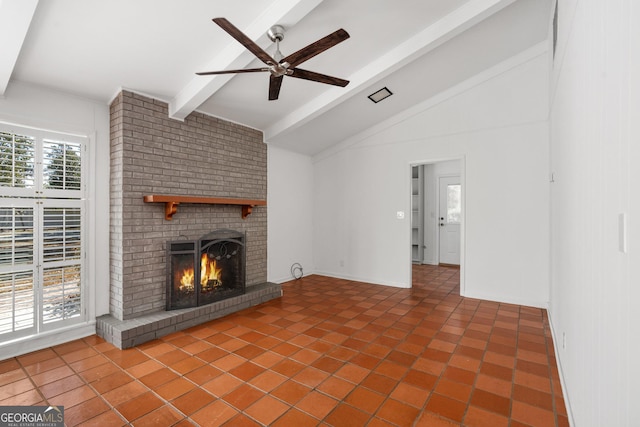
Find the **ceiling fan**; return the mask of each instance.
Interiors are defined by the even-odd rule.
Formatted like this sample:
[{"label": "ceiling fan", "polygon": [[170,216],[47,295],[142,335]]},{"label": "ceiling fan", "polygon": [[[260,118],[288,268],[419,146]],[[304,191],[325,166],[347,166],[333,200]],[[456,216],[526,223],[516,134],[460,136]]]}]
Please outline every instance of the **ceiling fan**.
[{"label": "ceiling fan", "polygon": [[296,66],[349,38],[349,34],[345,30],[340,29],[326,36],[288,56],[284,57],[279,49],[279,43],[284,37],[284,28],[278,24],[270,28],[267,34],[271,41],[276,43],[276,50],[273,57],[266,52],[225,18],[213,18],[214,22],[244,46],[267,66],[266,67],[218,71],[198,72],[197,75],[210,75],[259,72],[270,72],[269,93],[269,100],[277,100],[284,76],[288,76],[343,87],[347,85],[350,81],[302,69]]}]

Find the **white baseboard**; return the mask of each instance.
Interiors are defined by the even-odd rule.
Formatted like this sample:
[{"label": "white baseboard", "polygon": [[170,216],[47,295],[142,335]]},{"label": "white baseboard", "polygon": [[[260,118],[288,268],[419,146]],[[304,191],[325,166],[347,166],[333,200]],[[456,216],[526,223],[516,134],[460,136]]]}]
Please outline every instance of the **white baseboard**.
[{"label": "white baseboard", "polygon": [[562,365],[562,360],[559,354],[559,351],[562,347],[562,340],[558,338],[554,327],[552,317],[548,310],[548,316],[551,333],[554,346],[555,349],[556,361],[559,373],[563,396],[568,417],[569,425],[573,427],[575,426],[573,415],[570,402],[569,397],[567,393],[567,388],[565,380],[564,371]]},{"label": "white baseboard", "polygon": [[[268,281],[269,282],[280,284],[291,281],[295,281],[297,279],[291,276],[286,276],[288,277],[276,278],[269,278]],[[306,277],[317,273],[304,273],[302,277]]]},{"label": "white baseboard", "polygon": [[468,292],[462,292],[460,296],[471,298],[501,303],[519,305],[538,308],[544,309],[548,309],[549,303],[548,301],[544,301],[522,298],[507,296],[492,294],[488,294]]},{"label": "white baseboard", "polygon": [[340,279],[360,282],[373,284],[378,285],[394,287],[401,288],[409,288],[412,287],[406,284],[407,283],[381,281],[375,278],[367,277],[362,277],[343,274],[334,272],[322,271],[316,271],[314,274],[335,278]]}]

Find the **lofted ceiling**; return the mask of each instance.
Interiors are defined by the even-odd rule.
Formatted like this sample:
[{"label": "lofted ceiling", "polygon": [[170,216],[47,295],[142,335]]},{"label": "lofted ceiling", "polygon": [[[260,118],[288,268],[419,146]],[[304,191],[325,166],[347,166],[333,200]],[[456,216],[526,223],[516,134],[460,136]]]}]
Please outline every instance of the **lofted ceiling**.
[{"label": "lofted ceiling", "polygon": [[[263,130],[267,144],[310,155],[314,155],[543,41],[547,38],[552,0],[288,0],[245,0],[233,2],[220,0],[0,0],[0,14],[9,25],[0,30],[0,48],[7,53],[0,61],[0,96],[13,79],[44,86],[109,103],[122,88],[169,102],[170,117],[181,120],[194,110]],[[345,88],[285,77],[278,101],[268,101],[269,73],[208,76],[196,76],[195,72],[202,71],[260,67],[262,63],[210,20],[215,17],[225,17],[272,56],[276,48],[265,33],[274,24],[285,26],[286,34],[279,48],[285,56],[343,27],[352,37],[304,63],[302,68],[350,80]],[[366,97],[386,85],[394,94],[376,105]]]}]

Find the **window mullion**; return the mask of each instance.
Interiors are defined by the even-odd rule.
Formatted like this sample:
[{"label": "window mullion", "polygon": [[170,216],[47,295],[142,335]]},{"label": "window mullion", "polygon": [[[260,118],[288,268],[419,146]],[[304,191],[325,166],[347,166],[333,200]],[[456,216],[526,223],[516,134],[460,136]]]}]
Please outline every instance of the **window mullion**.
[{"label": "window mullion", "polygon": [[35,153],[34,176],[35,181],[34,185],[36,197],[41,197],[43,194],[44,181],[43,170],[43,157],[44,157],[43,153],[44,139],[42,135],[38,135],[36,141]]},{"label": "window mullion", "polygon": [[35,247],[34,254],[34,269],[33,273],[34,281],[34,301],[36,309],[35,312],[35,322],[37,329],[37,333],[41,332],[43,322],[42,321],[43,299],[42,295],[43,289],[42,283],[43,269],[43,223],[43,206],[42,201],[36,201],[34,211],[34,243]]},{"label": "window mullion", "polygon": [[12,170],[12,186],[16,186],[16,135],[12,133],[12,166],[11,164]]},{"label": "window mullion", "polygon": [[34,213],[34,240],[36,248],[34,255],[34,280],[36,328],[38,333],[42,332],[43,322],[43,245],[44,241],[43,232],[44,228],[43,223],[44,219],[43,210],[43,203],[41,199],[43,192],[43,136],[39,133],[36,137],[34,167],[34,190],[36,199]]}]

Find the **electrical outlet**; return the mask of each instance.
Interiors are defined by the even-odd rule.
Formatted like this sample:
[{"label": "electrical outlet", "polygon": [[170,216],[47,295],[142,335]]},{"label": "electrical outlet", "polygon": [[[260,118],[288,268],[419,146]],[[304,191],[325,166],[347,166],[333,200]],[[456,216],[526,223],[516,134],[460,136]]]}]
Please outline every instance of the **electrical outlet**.
[{"label": "electrical outlet", "polygon": [[566,333],[564,332],[563,331],[562,338],[562,346],[563,350],[566,349],[567,341],[566,337]]},{"label": "electrical outlet", "polygon": [[344,267],[344,260],[340,260],[339,263],[340,267]]}]

